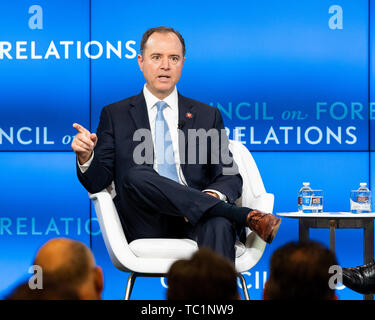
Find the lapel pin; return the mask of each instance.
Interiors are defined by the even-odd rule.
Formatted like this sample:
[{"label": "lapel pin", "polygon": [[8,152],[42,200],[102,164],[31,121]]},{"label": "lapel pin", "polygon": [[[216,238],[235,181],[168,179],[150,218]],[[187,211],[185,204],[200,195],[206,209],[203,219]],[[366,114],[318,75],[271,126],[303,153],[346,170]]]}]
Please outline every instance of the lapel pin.
[{"label": "lapel pin", "polygon": [[192,119],[191,118],[193,117],[192,113],[188,112],[187,114],[186,112],[186,118]]}]

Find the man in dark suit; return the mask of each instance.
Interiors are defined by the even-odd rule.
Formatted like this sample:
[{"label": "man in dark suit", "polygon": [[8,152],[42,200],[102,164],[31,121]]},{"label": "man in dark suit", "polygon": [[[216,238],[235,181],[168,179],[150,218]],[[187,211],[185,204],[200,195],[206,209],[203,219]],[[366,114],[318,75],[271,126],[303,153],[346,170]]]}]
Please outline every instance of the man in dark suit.
[{"label": "man in dark suit", "polygon": [[[234,245],[238,231],[248,226],[267,242],[272,241],[279,227],[281,220],[271,215],[247,208],[235,207],[234,202],[242,193],[242,180],[231,157],[221,115],[218,109],[182,96],[177,92],[176,85],[180,78],[185,59],[185,43],[181,35],[172,28],[160,27],[147,30],[141,40],[141,53],[138,57],[139,66],[147,82],[140,94],[104,107],[101,114],[97,134],[91,133],[78,124],[72,125],[79,131],[71,145],[77,156],[77,172],[79,180],[89,192],[94,193],[106,188],[114,180],[117,195],[114,200],[122,222],[126,236],[129,242],[136,239],[165,237],[174,238],[188,237],[196,240],[199,246],[206,246],[227,257],[233,261],[235,257]],[[201,143],[202,134],[206,143]]]}]

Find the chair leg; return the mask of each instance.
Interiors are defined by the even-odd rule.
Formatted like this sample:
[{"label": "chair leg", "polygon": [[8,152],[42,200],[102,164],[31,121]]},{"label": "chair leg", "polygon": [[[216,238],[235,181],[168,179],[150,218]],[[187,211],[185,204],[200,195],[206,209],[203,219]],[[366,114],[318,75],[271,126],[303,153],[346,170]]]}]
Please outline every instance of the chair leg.
[{"label": "chair leg", "polygon": [[238,276],[240,278],[242,290],[243,290],[244,296],[246,300],[250,300],[249,294],[247,289],[247,285],[245,280],[242,274],[239,273]]},{"label": "chair leg", "polygon": [[126,287],[125,297],[124,300],[129,300],[134,284],[135,281],[137,276],[136,273],[133,272],[129,275]]}]

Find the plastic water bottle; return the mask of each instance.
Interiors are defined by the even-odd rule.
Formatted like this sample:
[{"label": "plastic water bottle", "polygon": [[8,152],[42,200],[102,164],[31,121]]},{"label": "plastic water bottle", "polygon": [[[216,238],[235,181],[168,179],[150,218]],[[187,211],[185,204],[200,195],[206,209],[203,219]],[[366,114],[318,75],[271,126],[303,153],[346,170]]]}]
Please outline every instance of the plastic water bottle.
[{"label": "plastic water bottle", "polygon": [[298,212],[303,214],[304,202],[306,202],[307,196],[309,199],[311,198],[312,190],[310,187],[310,183],[308,182],[303,182],[303,187],[299,190],[298,197]]},{"label": "plastic water bottle", "polygon": [[351,191],[350,206],[352,214],[353,213],[367,213],[371,212],[371,195],[370,191],[367,186],[367,183],[360,183],[360,189]]}]

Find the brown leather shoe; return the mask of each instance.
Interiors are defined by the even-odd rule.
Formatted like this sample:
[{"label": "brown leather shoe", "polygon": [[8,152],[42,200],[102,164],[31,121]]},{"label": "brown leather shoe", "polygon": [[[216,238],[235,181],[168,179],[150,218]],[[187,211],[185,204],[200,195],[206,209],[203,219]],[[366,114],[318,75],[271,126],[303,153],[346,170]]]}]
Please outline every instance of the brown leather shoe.
[{"label": "brown leather shoe", "polygon": [[246,221],[249,228],[265,241],[268,243],[272,242],[278,230],[281,223],[281,219],[276,217],[272,214],[262,212],[258,210],[252,210],[248,215]]}]

